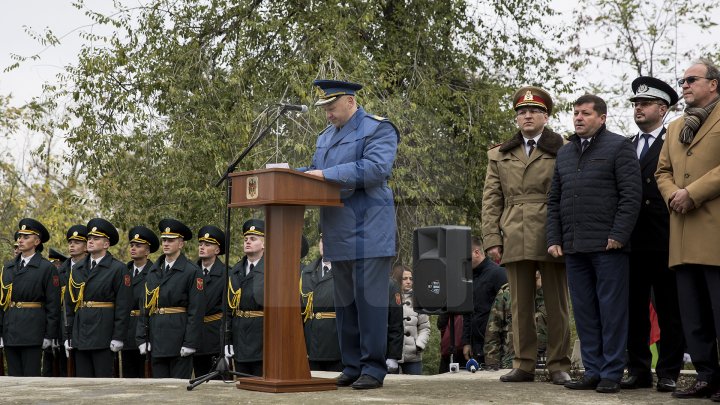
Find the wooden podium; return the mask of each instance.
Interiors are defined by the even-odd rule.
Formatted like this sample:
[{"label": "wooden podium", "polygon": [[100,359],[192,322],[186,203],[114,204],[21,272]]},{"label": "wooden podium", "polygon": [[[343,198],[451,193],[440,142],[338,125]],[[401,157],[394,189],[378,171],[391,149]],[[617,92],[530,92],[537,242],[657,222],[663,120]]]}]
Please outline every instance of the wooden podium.
[{"label": "wooden podium", "polygon": [[291,169],[265,169],[231,174],[230,208],[245,207],[265,207],[265,281],[264,294],[263,377],[239,378],[236,388],[264,392],[294,392],[336,390],[335,379],[311,378],[305,344],[303,324],[301,317],[299,289],[301,240],[305,206],[342,206],[340,199],[340,186],[330,183],[318,178]]}]

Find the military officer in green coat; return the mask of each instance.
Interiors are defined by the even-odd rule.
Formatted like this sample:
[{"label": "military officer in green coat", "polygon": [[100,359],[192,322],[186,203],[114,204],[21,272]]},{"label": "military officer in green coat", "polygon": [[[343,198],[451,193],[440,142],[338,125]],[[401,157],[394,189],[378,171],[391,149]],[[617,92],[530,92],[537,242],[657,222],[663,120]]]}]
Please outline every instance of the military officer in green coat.
[{"label": "military officer in green coat", "polygon": [[[153,378],[169,378],[190,379],[193,369],[193,355],[200,346],[201,332],[205,303],[203,291],[204,287],[203,275],[199,267],[190,261],[182,252],[185,242],[192,239],[192,232],[184,223],[173,219],[163,219],[159,224],[163,253],[153,265],[146,277],[144,302],[136,333],[136,342],[142,355],[151,351]],[[150,315],[149,326],[149,342],[146,343],[146,331],[144,327],[146,314]]]},{"label": "military officer in green coat", "polygon": [[51,346],[52,340],[57,338],[60,296],[57,269],[46,259],[40,255],[44,245],[50,238],[48,231],[40,222],[27,217],[19,222],[18,241],[19,254],[12,260],[6,263],[0,273],[0,349],[4,346],[9,376],[41,376],[41,351]]}]

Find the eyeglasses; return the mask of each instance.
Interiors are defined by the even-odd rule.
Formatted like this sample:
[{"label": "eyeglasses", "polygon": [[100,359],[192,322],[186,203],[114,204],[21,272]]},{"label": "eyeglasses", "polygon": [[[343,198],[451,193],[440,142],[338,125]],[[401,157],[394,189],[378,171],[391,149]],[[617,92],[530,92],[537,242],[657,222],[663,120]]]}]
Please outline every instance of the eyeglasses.
[{"label": "eyeglasses", "polygon": [[545,111],[540,109],[534,108],[523,108],[521,109],[516,111],[516,116],[522,116],[526,114],[526,113],[533,114],[542,114],[546,113]]},{"label": "eyeglasses", "polygon": [[645,108],[649,107],[654,104],[663,105],[663,103],[662,102],[654,101],[639,101],[637,102],[632,102],[631,104],[633,108]]},{"label": "eyeglasses", "polygon": [[680,79],[678,79],[677,84],[678,82],[678,86],[682,86],[687,82],[689,86],[698,80],[703,79],[711,80],[710,78],[698,76],[688,76],[688,77]]}]

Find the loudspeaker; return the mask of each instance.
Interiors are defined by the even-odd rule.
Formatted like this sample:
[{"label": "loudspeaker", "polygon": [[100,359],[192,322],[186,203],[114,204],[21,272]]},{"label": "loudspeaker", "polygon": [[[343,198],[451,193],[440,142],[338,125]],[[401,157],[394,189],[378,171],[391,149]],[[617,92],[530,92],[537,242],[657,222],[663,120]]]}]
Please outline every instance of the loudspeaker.
[{"label": "loudspeaker", "polygon": [[456,314],[469,313],[473,312],[472,279],[471,252],[471,232],[470,227],[442,225],[415,229],[413,236],[413,288],[415,303],[414,309],[419,313],[432,314],[437,314],[446,312]]}]

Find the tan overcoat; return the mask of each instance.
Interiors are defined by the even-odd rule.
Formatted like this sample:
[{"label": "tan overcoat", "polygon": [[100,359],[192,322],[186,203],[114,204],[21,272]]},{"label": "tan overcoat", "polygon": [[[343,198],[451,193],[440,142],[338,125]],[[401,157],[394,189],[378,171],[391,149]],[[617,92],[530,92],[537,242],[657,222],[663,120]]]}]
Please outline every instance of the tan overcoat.
[{"label": "tan overcoat", "polygon": [[670,210],[670,246],[669,267],[681,264],[695,264],[720,265],[720,197],[720,132],[720,106],[716,106],[699,130],[691,143],[687,145],[679,142],[679,134],[684,124],[684,119],[678,119],[669,124],[665,141],[661,151],[655,175],[658,187],[667,205],[671,194],[678,189],[685,188],[697,207],[684,215]]},{"label": "tan overcoat", "polygon": [[547,198],[551,185],[557,152],[565,142],[562,136],[545,128],[532,155],[528,158],[520,132],[507,141],[490,149],[488,153],[488,165],[483,195],[482,224],[482,235],[484,247],[503,246],[502,264],[524,260],[545,261],[563,261],[551,257],[547,252],[545,227],[547,208]]}]

